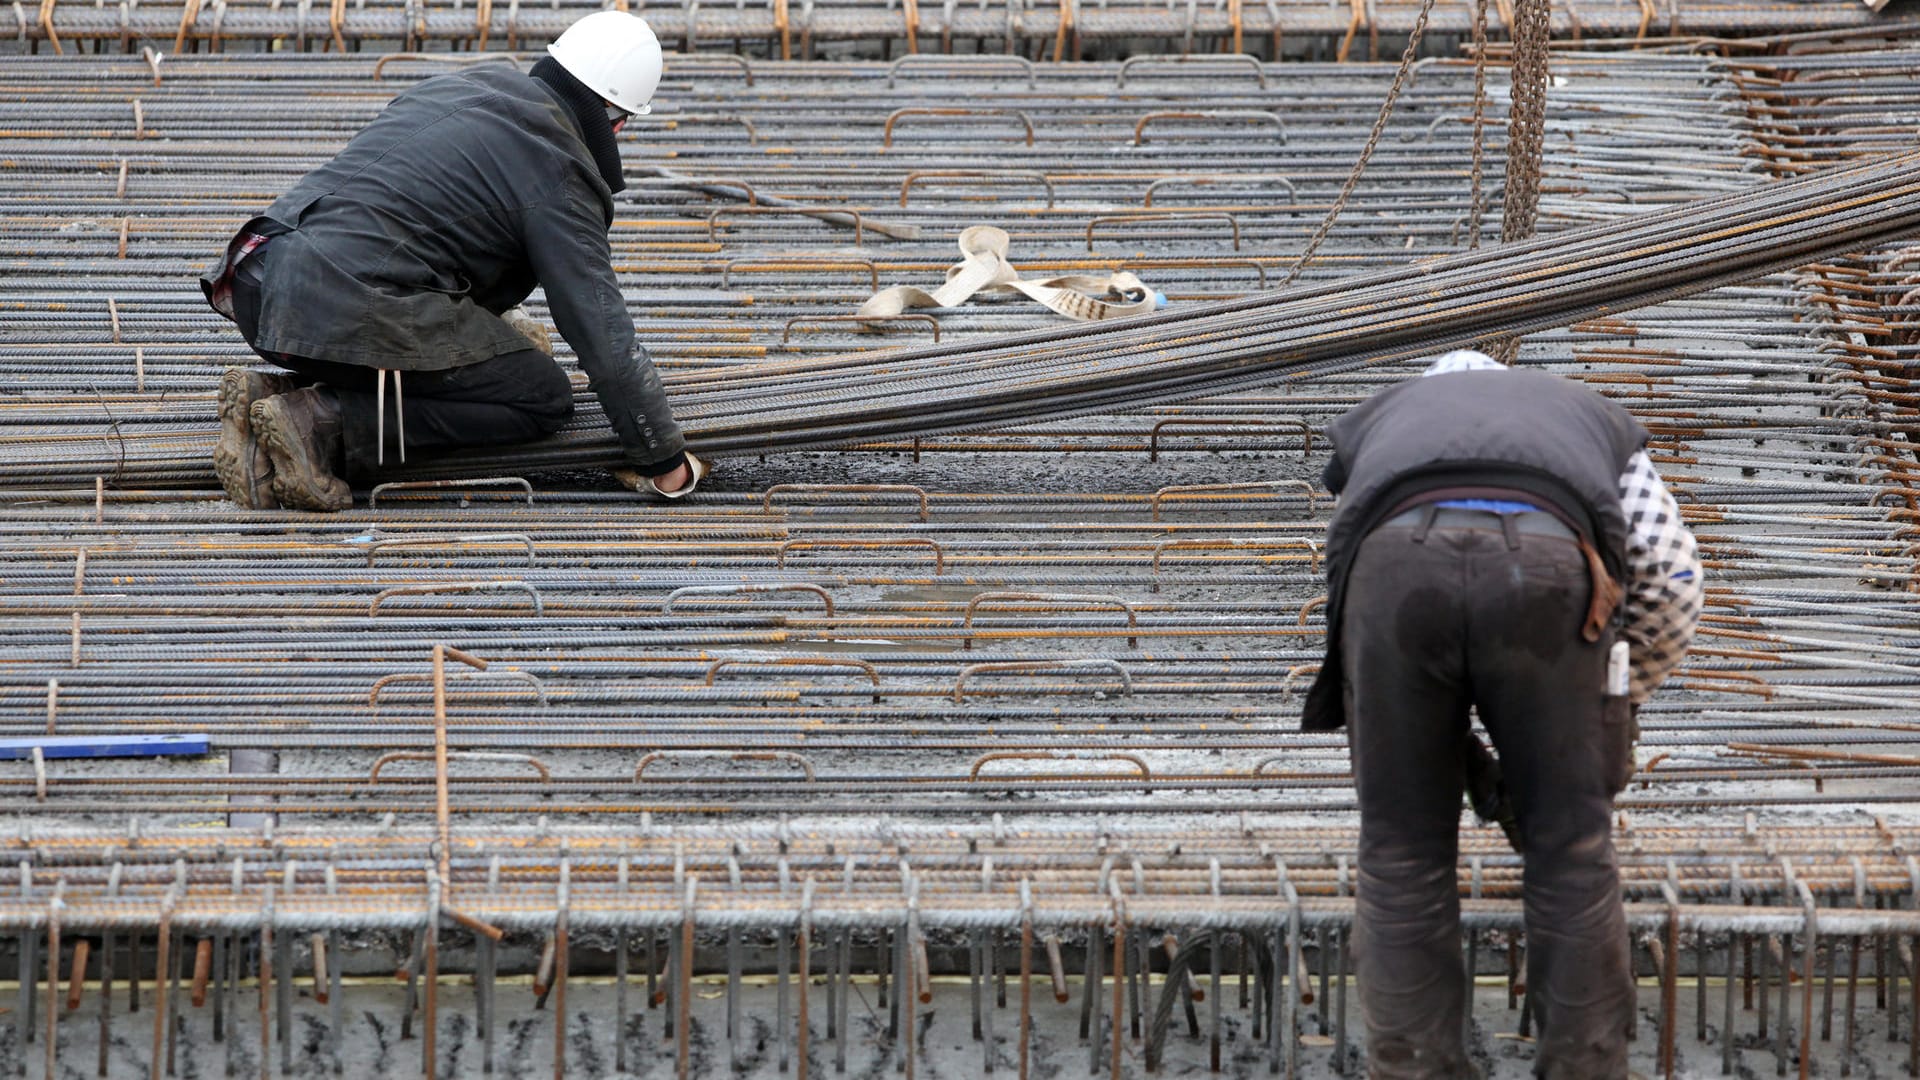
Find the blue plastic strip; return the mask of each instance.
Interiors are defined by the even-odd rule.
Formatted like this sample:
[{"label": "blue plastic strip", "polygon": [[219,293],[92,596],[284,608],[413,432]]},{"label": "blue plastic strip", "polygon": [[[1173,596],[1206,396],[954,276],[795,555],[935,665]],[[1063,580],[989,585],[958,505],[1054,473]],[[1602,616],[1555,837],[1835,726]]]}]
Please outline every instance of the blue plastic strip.
[{"label": "blue plastic strip", "polygon": [[146,757],[168,755],[205,755],[209,749],[209,740],[204,734],[171,734],[164,735],[85,736],[0,739],[0,760],[18,760],[31,758],[33,749],[38,746],[46,759]]}]

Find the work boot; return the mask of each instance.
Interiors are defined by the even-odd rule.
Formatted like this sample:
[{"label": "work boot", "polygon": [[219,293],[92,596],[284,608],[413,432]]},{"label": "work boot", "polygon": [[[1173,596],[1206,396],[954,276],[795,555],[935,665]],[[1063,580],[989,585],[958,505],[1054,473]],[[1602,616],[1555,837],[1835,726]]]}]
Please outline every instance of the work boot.
[{"label": "work boot", "polygon": [[255,401],[294,390],[297,386],[291,377],[231,366],[222,374],[217,405],[222,430],[214,451],[214,466],[224,489],[234,503],[247,509],[275,509],[280,505],[272,491],[273,464],[270,456],[255,440],[249,411]]},{"label": "work boot", "polygon": [[544,324],[529,313],[522,307],[516,306],[501,314],[501,319],[529,340],[537,350],[551,357],[553,353],[550,333]]},{"label": "work boot", "polygon": [[349,485],[334,473],[335,464],[342,458],[342,434],[341,409],[333,393],[315,385],[258,401],[251,406],[251,421],[273,462],[272,490],[282,504],[299,509],[328,512],[348,509],[353,502]]}]

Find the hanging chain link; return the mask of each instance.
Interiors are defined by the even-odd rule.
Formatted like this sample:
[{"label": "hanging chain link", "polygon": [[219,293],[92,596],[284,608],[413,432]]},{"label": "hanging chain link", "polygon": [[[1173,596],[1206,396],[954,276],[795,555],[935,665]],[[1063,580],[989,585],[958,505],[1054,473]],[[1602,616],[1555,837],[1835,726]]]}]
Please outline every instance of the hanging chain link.
[{"label": "hanging chain link", "polygon": [[1549,0],[1516,0],[1504,209],[1501,241],[1510,242],[1530,238],[1535,230],[1543,154],[1546,101],[1549,79],[1548,62],[1550,26]]},{"label": "hanging chain link", "polygon": [[1357,185],[1383,133],[1396,101],[1408,78],[1435,0],[1424,0],[1413,26],[1396,75],[1364,147],[1333,205],[1319,225],[1283,283],[1282,288],[1293,283],[1324,241]]},{"label": "hanging chain link", "polygon": [[1480,246],[1484,212],[1483,167],[1486,95],[1487,40],[1486,35],[1488,0],[1475,0],[1472,36],[1474,63],[1473,134],[1472,144],[1471,187],[1468,236],[1470,251]]},{"label": "hanging chain link", "polygon": [[[1501,237],[1503,244],[1526,239],[1535,233],[1543,158],[1551,16],[1550,0],[1516,0],[1512,27],[1513,49],[1510,82],[1510,106]],[[1498,343],[1491,351],[1495,358],[1510,364],[1518,357],[1519,338],[1510,338]]]}]

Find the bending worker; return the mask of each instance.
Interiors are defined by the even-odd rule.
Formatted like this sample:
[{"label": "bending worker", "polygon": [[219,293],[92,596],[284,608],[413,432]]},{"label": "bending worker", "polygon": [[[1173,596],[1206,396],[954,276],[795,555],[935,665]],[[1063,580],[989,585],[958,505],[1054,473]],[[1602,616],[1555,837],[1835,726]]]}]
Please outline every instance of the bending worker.
[{"label": "bending worker", "polygon": [[1635,996],[1611,825],[1612,801],[1633,771],[1634,709],[1667,677],[1691,641],[1704,594],[1694,542],[1643,449],[1648,434],[1625,410],[1574,381],[1544,373],[1512,371],[1476,352],[1441,357],[1427,375],[1381,392],[1328,427],[1335,449],[1325,483],[1341,497],[1327,539],[1329,586],[1327,655],[1305,705],[1304,729],[1347,727],[1361,816],[1355,952],[1373,1078],[1469,1077],[1464,1031],[1468,992],[1460,945],[1457,834],[1473,707],[1499,753],[1523,864],[1529,1002],[1540,1024],[1535,1073],[1548,1078],[1624,1078]]},{"label": "bending worker", "polygon": [[662,72],[662,50],[644,19],[608,10],[572,23],[527,74],[508,63],[488,63],[425,81],[396,97],[342,152],[241,228],[202,285],[211,306],[233,320],[254,350],[292,375],[231,368],[221,381],[216,469],[229,496],[245,507],[336,511],[352,504],[348,483],[409,452],[522,442],[552,434],[569,418],[574,397],[568,377],[545,351],[504,318],[540,284],[560,334],[571,344],[623,447],[629,468],[615,472],[629,487],[670,497],[685,495],[705,473],[705,465],[686,451],[658,375],[636,338],[611,262],[612,195],[625,187],[615,136],[630,115],[646,112]]}]

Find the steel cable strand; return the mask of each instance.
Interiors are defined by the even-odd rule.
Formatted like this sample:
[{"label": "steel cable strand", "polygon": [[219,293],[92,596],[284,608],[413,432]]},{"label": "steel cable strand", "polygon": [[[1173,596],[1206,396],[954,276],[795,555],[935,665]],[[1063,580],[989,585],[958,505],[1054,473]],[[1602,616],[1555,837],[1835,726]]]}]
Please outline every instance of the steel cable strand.
[{"label": "steel cable strand", "polygon": [[[1405,302],[1406,292],[1391,287],[1415,275],[1425,279],[1423,293],[1429,295],[1447,288],[1447,282],[1463,277],[1478,262],[1454,256],[1426,267],[1367,276],[1346,282],[1345,296],[1332,297],[1317,311],[1301,302],[1305,298],[1264,296],[1267,305],[1310,309],[1293,318],[1295,322],[1305,322],[1328,310],[1353,310],[1354,303],[1378,296],[1378,306],[1398,305]],[[1583,236],[1562,236],[1563,248],[1581,256],[1581,266],[1607,260],[1620,250],[1644,252],[1668,234],[1668,222],[1656,220],[1639,229],[1623,230],[1616,226],[1601,226]],[[1176,324],[1186,332],[1178,339],[1184,342],[1205,341],[1203,336],[1193,333],[1193,324],[1217,337],[1239,337],[1248,326],[1248,320],[1214,320],[1212,311],[1187,314]],[[1117,339],[1128,343],[1117,349],[1110,349],[1112,355],[1137,355],[1158,341],[1142,344],[1121,335],[1125,328],[1116,324],[1113,329],[1080,335],[1079,350],[1071,359],[1083,358],[1085,351],[1109,346]],[[971,347],[980,358],[974,371],[1003,366],[1051,362],[1048,356],[1037,361],[1029,355],[1012,352],[1009,346],[996,342]],[[718,389],[686,396],[688,414],[697,420],[703,416],[701,397],[724,398],[734,402],[741,401],[742,381],[766,378],[777,380],[783,372],[764,376],[751,371]],[[925,366],[917,362],[935,358],[923,353],[906,352],[854,361],[864,368],[886,364],[896,375],[891,387],[913,388],[912,383],[901,378],[902,369],[912,370]],[[1532,263],[1519,251],[1490,268],[1489,278],[1518,277],[1514,270],[1530,269],[1533,276],[1564,275],[1565,265]],[[1779,214],[1767,201],[1755,200],[1761,203],[1750,215],[1723,228],[1729,233]],[[773,394],[778,402],[799,404],[809,400],[807,393]],[[1579,242],[1595,235],[1617,242],[1590,250]],[[1138,329],[1154,329],[1167,325],[1167,321],[1142,316]],[[1695,238],[1688,236],[1686,244],[1666,243],[1666,256],[1692,245]],[[1274,311],[1265,311],[1266,319],[1251,320],[1257,325],[1275,326]],[[1671,273],[1674,269],[1671,258],[1659,268]],[[1825,191],[1808,192],[1809,199],[1820,199]],[[1210,326],[1222,322],[1227,324],[1215,332]],[[1804,208],[1809,202],[1805,198],[1798,204]],[[1704,260],[1696,256],[1691,261],[1696,264]],[[1791,265],[1783,258],[1777,261],[1782,265]],[[1844,241],[1831,246],[1844,248]],[[1697,212],[1705,217],[1706,207]]]},{"label": "steel cable strand", "polygon": [[[1920,224],[1914,202],[1920,187],[1855,196],[1859,203],[1895,201],[1908,211],[1901,217],[1888,217],[1882,207],[1861,212],[1866,227],[1854,230],[1843,221],[1804,222],[1820,212],[1807,209],[1771,222],[1776,230],[1798,218],[1796,231],[1783,237],[1777,231],[1760,238],[1746,237],[1740,246],[1696,250],[1698,234],[1640,244],[1640,257],[1624,268],[1603,258],[1586,258],[1573,265],[1531,266],[1532,276],[1556,275],[1560,287],[1544,296],[1552,305],[1509,316],[1507,325],[1528,332],[1748,277],[1775,266],[1807,261],[1822,253],[1905,234]],[[816,419],[837,421],[832,438],[871,437],[888,429],[900,404],[855,412],[842,404],[836,410],[793,410],[772,421],[704,425],[699,409],[689,410],[696,442],[717,450],[730,447],[718,440],[718,430],[737,437],[760,432],[794,434],[794,429]],[[1291,341],[1283,359],[1276,358],[1272,336],[1228,353],[1214,352],[1215,362],[1183,365],[1180,374],[1189,379],[1220,380],[1216,392],[1245,379],[1222,374],[1258,362],[1269,369],[1327,358],[1324,350],[1348,343],[1357,327],[1330,327],[1308,339]],[[1418,319],[1400,318],[1399,334],[1386,333],[1379,324],[1364,325],[1374,345],[1371,357],[1386,355],[1388,346],[1405,340],[1430,349],[1446,338],[1470,340],[1484,329],[1489,299],[1477,298],[1456,305],[1481,317],[1482,325],[1451,326],[1439,321],[1454,310]],[[1085,404],[1067,406],[1035,396],[1033,385],[1015,384],[1012,389],[991,396],[977,384],[967,388],[975,413],[985,401],[1025,403],[1020,415],[1031,416],[1044,406],[1048,415],[1066,415]],[[1140,353],[1150,347],[1134,343],[1111,353],[1135,362],[1096,379],[1078,378],[1073,383],[1082,390],[1125,382],[1134,387],[1133,400],[1150,399],[1138,391],[1138,377],[1154,370],[1140,364]],[[1190,387],[1171,390],[1163,361],[1151,400],[1171,400],[1195,391]],[[1511,287],[1493,294],[1497,298],[1528,298],[1528,291]],[[950,424],[914,424],[914,433],[951,429]],[[923,397],[911,401],[918,420],[928,417]],[[1341,352],[1360,363],[1370,358],[1347,345]],[[1679,281],[1651,291],[1631,291],[1678,277]],[[1506,280],[1524,282],[1527,275],[1511,273]],[[1253,377],[1278,377],[1270,369]],[[1582,291],[1569,295],[1576,281]]]}]

